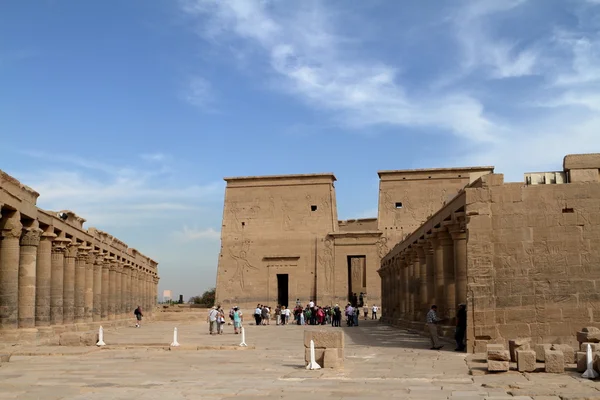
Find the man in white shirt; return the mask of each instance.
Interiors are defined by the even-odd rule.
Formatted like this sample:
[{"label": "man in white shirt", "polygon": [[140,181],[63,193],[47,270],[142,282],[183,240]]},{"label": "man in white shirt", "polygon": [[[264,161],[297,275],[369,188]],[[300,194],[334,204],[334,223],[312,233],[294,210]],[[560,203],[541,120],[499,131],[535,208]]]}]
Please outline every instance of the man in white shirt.
[{"label": "man in white shirt", "polygon": [[377,320],[377,316],[378,308],[376,305],[373,305],[372,310],[372,320]]},{"label": "man in white shirt", "polygon": [[219,313],[216,306],[209,311],[208,317],[209,327],[209,331],[210,335],[214,335],[216,330],[217,332],[217,326]]}]

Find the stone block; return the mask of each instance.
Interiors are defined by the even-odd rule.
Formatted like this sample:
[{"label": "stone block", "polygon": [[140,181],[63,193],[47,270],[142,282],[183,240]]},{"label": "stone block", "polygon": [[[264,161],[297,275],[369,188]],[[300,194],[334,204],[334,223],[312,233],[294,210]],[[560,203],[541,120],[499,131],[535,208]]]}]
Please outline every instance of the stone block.
[{"label": "stone block", "polygon": [[580,344],[580,351],[583,352],[587,352],[587,347],[588,343],[591,347],[593,353],[594,352],[600,351],[600,343],[597,343],[585,342]]},{"label": "stone block", "polygon": [[600,331],[598,328],[592,327],[586,327],[588,328],[583,328],[582,331],[576,333],[577,337],[577,341],[580,343],[590,342],[591,343],[600,343]]},{"label": "stone block", "polygon": [[80,338],[82,346],[95,346],[99,339],[98,334],[98,332],[92,331],[88,332],[84,332],[80,334]]},{"label": "stone block", "polygon": [[583,373],[587,368],[587,352],[578,352],[576,353],[577,359],[577,371]]},{"label": "stone block", "polygon": [[306,330],[304,333],[304,348],[310,348],[310,341],[313,340],[316,348],[324,349],[327,348],[344,348],[344,335],[343,331],[339,330],[327,330],[329,331],[322,330],[314,331]]},{"label": "stone block", "polygon": [[59,345],[62,346],[80,346],[81,344],[81,338],[79,333],[75,332],[65,332],[60,335],[59,341]]},{"label": "stone block", "polygon": [[[315,349],[315,360],[322,368],[324,364],[324,357],[325,349]],[[309,348],[305,348],[305,364],[308,364],[310,361],[310,350]]]},{"label": "stone block", "polygon": [[510,354],[508,350],[488,350],[487,354],[487,358],[488,360],[501,361],[510,361]]},{"label": "stone block", "polygon": [[510,364],[509,361],[503,361],[489,360],[487,361],[488,367],[488,371],[493,372],[505,372],[509,371]]},{"label": "stone block", "polygon": [[564,356],[562,352],[557,350],[547,350],[545,353],[545,371],[548,373],[563,373],[564,371],[565,364],[564,360]]},{"label": "stone block", "polygon": [[493,350],[505,350],[505,348],[503,344],[487,344],[486,347],[486,352]]},{"label": "stone block", "polygon": [[600,169],[600,153],[591,153],[589,154],[576,154],[566,155],[563,160],[563,170],[580,169]]},{"label": "stone block", "polygon": [[516,355],[517,361],[518,371],[523,372],[531,372],[535,371],[536,367],[536,355],[535,351],[531,350],[517,350],[517,357]]},{"label": "stone block", "polygon": [[11,355],[12,354],[4,353],[2,354],[0,354],[0,363],[5,363],[10,361]]},{"label": "stone block", "polygon": [[334,368],[334,369],[343,367],[343,355],[340,355],[341,349],[327,348],[329,349],[325,349],[322,367],[327,368]]},{"label": "stone block", "polygon": [[488,340],[475,340],[474,343],[474,347],[473,352],[476,353],[486,353],[487,351]]},{"label": "stone block", "polygon": [[574,349],[569,345],[565,344],[553,344],[551,348],[553,350],[557,350],[563,352],[565,364],[573,364],[576,362],[575,353]]},{"label": "stone block", "polygon": [[535,344],[534,349],[536,353],[536,360],[539,362],[544,362],[545,360],[545,353],[546,351],[551,349],[552,344]]},{"label": "stone block", "polygon": [[509,340],[510,361],[515,362],[517,362],[517,351],[520,350],[529,350],[530,346],[531,338],[517,338],[519,339],[515,339]]}]

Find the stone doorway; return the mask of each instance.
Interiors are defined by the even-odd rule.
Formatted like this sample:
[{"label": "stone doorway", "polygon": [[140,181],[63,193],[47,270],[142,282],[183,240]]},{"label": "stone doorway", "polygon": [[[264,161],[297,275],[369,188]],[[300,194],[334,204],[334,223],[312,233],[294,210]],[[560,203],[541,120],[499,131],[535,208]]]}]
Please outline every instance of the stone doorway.
[{"label": "stone doorway", "polygon": [[289,287],[289,274],[277,274],[277,284],[278,304],[282,306],[288,307]]},{"label": "stone doorway", "polygon": [[354,255],[347,257],[348,269],[348,301],[354,306],[359,305],[359,297],[363,297],[360,295],[366,293],[366,255]]}]

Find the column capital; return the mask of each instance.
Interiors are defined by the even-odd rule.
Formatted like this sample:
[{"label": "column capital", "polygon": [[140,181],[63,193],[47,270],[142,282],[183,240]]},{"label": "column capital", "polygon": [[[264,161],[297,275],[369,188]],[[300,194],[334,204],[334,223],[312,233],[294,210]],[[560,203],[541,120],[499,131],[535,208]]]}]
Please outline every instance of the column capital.
[{"label": "column capital", "polygon": [[81,245],[78,249],[77,255],[76,257],[78,261],[83,261],[87,262],[89,254],[89,253],[92,249],[93,248],[83,245]]},{"label": "column capital", "polygon": [[43,231],[38,228],[26,228],[22,230],[22,234],[20,240],[20,246],[32,246],[37,247],[39,244],[41,235]]},{"label": "column capital", "polygon": [[41,234],[40,239],[42,241],[54,241],[57,237],[57,235],[51,231],[46,231]]},{"label": "column capital", "polygon": [[123,273],[124,265],[124,263],[120,261],[117,261],[116,266],[116,272],[119,273]]},{"label": "column capital", "polygon": [[71,240],[71,243],[67,244],[66,249],[65,257],[68,258],[75,258],[77,255],[78,249],[81,245],[81,243],[73,242]]},{"label": "column capital", "polygon": [[113,257],[110,257],[105,254],[101,254],[102,262],[102,268],[108,270],[110,269],[111,262],[111,258]]},{"label": "column capital", "polygon": [[65,253],[67,244],[70,243],[70,239],[68,239],[61,237],[57,237],[53,239],[52,244],[52,253],[56,254],[61,253]]},{"label": "column capital", "polygon": [[20,220],[20,211],[6,211],[12,215],[2,218],[0,213],[0,235],[4,238],[20,238],[22,232],[23,226]]},{"label": "column capital", "polygon": [[116,271],[117,267],[117,262],[115,258],[113,257],[109,257],[109,268],[111,272]]}]

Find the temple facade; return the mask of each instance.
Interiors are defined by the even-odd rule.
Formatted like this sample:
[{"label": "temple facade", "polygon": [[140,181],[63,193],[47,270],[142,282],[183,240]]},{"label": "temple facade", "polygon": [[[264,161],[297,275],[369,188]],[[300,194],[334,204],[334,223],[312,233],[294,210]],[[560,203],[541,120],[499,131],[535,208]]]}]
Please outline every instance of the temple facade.
[{"label": "temple facade", "polygon": [[217,304],[253,309],[257,304],[294,306],[297,300],[304,304],[312,300],[320,305],[346,304],[354,294],[370,305],[381,304],[381,285],[378,273],[382,258],[387,254],[393,244],[399,242],[457,194],[466,186],[480,177],[493,171],[493,167],[472,167],[468,168],[380,171],[378,217],[373,219],[338,220],[335,189],[336,178],[332,173],[225,178],[226,185],[216,292]]},{"label": "temple facade", "polygon": [[66,331],[96,329],[101,324],[105,326],[117,325],[133,318],[133,311],[139,304],[147,316],[151,315],[157,298],[158,272],[158,263],[110,235],[94,228],[83,229],[84,219],[69,211],[48,211],[38,208],[36,204],[39,194],[0,170],[0,339],[6,342],[15,341],[42,341]]}]

